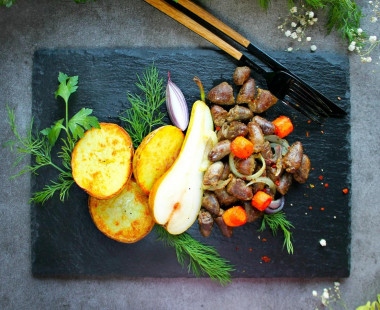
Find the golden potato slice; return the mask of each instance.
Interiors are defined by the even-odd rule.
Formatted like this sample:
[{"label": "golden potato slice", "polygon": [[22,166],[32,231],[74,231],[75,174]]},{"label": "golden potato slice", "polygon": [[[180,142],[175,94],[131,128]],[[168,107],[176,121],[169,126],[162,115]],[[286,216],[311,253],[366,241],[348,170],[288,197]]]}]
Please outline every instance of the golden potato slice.
[{"label": "golden potato slice", "polygon": [[144,138],[142,142],[136,151],[133,160],[133,173],[136,180],[144,193],[148,194],[152,188],[154,183],[171,167],[179,153],[184,139],[184,134],[180,129],[174,126],[168,125],[157,129]]},{"label": "golden potato slice", "polygon": [[98,229],[108,237],[120,242],[129,243],[137,242],[148,234],[152,230],[154,223],[149,211],[148,198],[141,190],[134,180],[132,178],[127,184],[120,194],[110,199],[105,200],[101,200],[90,196],[89,201],[89,208],[91,216]]},{"label": "golden potato slice", "polygon": [[84,136],[77,143],[73,151],[71,164],[73,177],[78,186],[87,191],[90,195],[99,199],[108,199],[120,193],[128,181],[131,175],[132,169],[133,145],[130,137],[126,131],[118,125],[110,123],[100,123],[101,129],[97,129],[93,128],[87,131]]}]

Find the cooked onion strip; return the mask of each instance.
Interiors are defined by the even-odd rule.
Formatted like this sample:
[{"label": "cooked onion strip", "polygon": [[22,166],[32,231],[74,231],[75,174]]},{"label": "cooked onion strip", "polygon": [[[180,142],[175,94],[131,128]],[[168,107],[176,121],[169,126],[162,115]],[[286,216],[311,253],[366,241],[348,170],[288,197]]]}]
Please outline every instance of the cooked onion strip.
[{"label": "cooked onion strip", "polygon": [[269,187],[274,194],[276,193],[276,187],[274,183],[270,178],[266,177],[259,177],[255,179],[254,179],[246,185],[248,186],[251,185],[255,183],[264,183],[269,186]]},{"label": "cooked onion strip", "polygon": [[230,181],[231,181],[231,177],[229,177],[229,178],[225,180],[221,180],[217,182],[217,184],[213,186],[207,185],[203,185],[203,189],[206,190],[213,191],[217,190],[222,189],[227,186]]},{"label": "cooked onion strip", "polygon": [[267,135],[263,137],[265,138],[265,140],[269,141],[272,148],[275,148],[276,145],[280,145],[283,146],[282,151],[282,155],[285,155],[288,151],[289,147],[290,147],[288,142],[284,139],[282,139],[275,135]]},{"label": "cooked onion strip", "polygon": [[231,152],[229,156],[229,165],[232,172],[235,176],[240,178],[244,180],[253,180],[261,176],[262,175],[266,168],[265,160],[261,154],[261,153],[254,155],[255,158],[259,158],[261,160],[262,164],[262,166],[259,171],[258,171],[252,175],[244,175],[238,172],[236,166],[235,167],[234,156],[232,152]]}]

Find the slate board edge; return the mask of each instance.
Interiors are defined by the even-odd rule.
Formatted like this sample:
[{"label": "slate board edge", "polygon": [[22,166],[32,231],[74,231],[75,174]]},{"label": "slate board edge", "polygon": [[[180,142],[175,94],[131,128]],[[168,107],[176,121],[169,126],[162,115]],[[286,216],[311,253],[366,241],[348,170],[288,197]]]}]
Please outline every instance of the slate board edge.
[{"label": "slate board edge", "polygon": [[[35,54],[47,52],[54,50],[55,51],[59,51],[64,53],[68,53],[71,51],[90,51],[90,52],[95,50],[96,51],[106,50],[110,52],[114,52],[119,50],[121,51],[125,49],[116,49],[118,50],[112,49],[62,49],[58,50],[50,49],[43,49],[42,50],[38,50]],[[75,278],[79,277],[81,278],[86,277],[84,278],[89,277],[86,275],[82,275],[84,276],[62,276],[65,278]],[[44,275],[33,272],[33,275],[37,277],[42,277],[42,278],[46,277]],[[349,177],[350,179],[349,184],[351,184],[351,169],[350,167]],[[144,50],[144,48],[137,48],[133,50],[140,51]],[[164,51],[166,50],[170,50],[172,49],[163,48],[161,49],[155,49]],[[114,276],[100,276],[103,278],[111,278]],[[122,276],[122,278],[136,278],[134,277]],[[185,51],[189,49],[175,49],[178,51],[184,50]],[[351,206],[352,201],[350,197],[349,204],[351,208]],[[351,135],[349,130],[347,139],[348,137],[349,139]],[[188,275],[184,277],[187,278],[192,277],[191,275]],[[97,278],[97,276],[90,276],[90,278]],[[176,276],[176,278],[181,278],[184,276]],[[274,277],[273,279],[279,278],[283,278],[281,277]],[[143,278],[152,278],[150,277],[140,277]],[[349,156],[351,157],[351,152],[349,152]],[[346,275],[342,275],[342,277],[346,277]],[[208,49],[200,49],[203,50],[210,50]],[[349,140],[349,142],[349,147],[351,144]],[[349,258],[349,265],[350,263],[350,256]],[[327,53],[325,54],[329,55],[331,54]],[[349,79],[348,75],[346,79]],[[32,226],[33,224],[33,218],[32,220]],[[200,50],[198,49],[192,49],[195,50]],[[350,196],[351,196],[351,190],[350,192]],[[32,213],[31,217],[32,215],[33,217],[33,211]],[[350,247],[348,249],[350,252]],[[56,276],[61,276],[57,274]],[[347,85],[348,85],[349,88],[349,82]],[[333,57],[336,55],[332,55]],[[350,211],[350,215],[351,217],[351,213]],[[349,99],[349,94],[348,97]],[[296,278],[298,277],[293,277]]]}]

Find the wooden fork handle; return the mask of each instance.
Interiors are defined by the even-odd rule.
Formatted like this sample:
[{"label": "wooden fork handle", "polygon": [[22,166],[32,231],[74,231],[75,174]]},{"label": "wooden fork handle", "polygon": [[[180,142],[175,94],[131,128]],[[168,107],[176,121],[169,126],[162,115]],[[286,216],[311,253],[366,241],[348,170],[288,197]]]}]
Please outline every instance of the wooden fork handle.
[{"label": "wooden fork handle", "polygon": [[210,24],[246,48],[250,45],[250,41],[237,32],[233,29],[228,26],[208,12],[196,4],[189,0],[178,0],[179,4],[184,7]]},{"label": "wooden fork handle", "polygon": [[210,31],[192,19],[169,4],[162,0],[143,0],[172,18],[193,31],[204,38],[224,51],[233,57],[237,60],[241,59],[243,55],[242,53]]}]

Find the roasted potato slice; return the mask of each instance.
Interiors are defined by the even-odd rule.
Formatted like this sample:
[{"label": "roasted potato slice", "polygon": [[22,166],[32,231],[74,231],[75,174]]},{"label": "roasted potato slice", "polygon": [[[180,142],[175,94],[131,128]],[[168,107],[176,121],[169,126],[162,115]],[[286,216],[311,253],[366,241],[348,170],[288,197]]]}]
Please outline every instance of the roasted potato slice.
[{"label": "roasted potato slice", "polygon": [[135,181],[132,178],[120,194],[110,199],[105,200],[101,200],[90,196],[89,201],[89,211],[94,222],[98,229],[108,237],[120,242],[129,243],[137,242],[147,235],[152,229],[154,225],[154,221],[149,211],[148,197],[144,194]]},{"label": "roasted potato slice", "polygon": [[85,133],[84,137],[78,141],[72,153],[72,159],[71,164],[73,177],[76,183],[90,195],[99,199],[109,199],[121,192],[129,180],[132,172],[133,145],[130,137],[126,131],[118,125],[110,123],[100,123],[101,129],[92,128]]},{"label": "roasted potato slice", "polygon": [[180,129],[174,126],[169,125],[158,128],[145,137],[136,151],[133,160],[133,175],[144,193],[149,194],[154,184],[171,166],[173,164],[179,153],[184,139],[184,134]]}]

